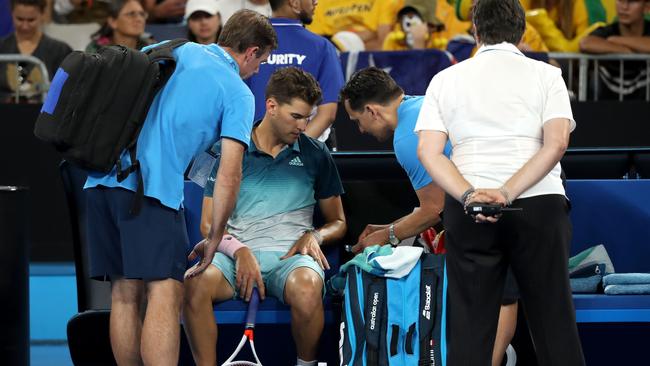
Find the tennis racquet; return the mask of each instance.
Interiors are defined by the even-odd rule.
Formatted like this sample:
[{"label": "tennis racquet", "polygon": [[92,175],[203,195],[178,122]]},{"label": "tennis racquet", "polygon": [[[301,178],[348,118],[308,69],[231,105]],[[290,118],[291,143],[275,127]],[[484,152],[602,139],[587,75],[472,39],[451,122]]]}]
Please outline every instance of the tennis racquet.
[{"label": "tennis racquet", "polygon": [[[253,288],[253,291],[249,303],[246,319],[246,323],[244,333],[237,347],[230,357],[221,366],[262,366],[262,365],[256,353],[256,350],[254,346],[254,331],[256,314],[259,303],[259,294],[257,288]],[[234,360],[234,359],[242,349],[247,339],[248,339],[252,352],[256,362],[241,360]]]}]

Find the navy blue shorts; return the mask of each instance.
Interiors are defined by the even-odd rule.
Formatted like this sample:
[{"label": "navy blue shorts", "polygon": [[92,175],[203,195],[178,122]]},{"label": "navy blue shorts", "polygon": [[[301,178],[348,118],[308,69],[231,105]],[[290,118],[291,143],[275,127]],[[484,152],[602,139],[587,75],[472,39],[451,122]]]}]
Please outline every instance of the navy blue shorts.
[{"label": "navy blue shorts", "polygon": [[102,280],[109,280],[113,278],[140,279],[146,281],[172,278],[182,282],[187,265],[188,239],[183,210],[178,211],[164,206],[156,199],[144,197],[140,214],[135,217],[129,213],[135,193],[126,189],[98,187],[86,189],[87,205],[87,225],[86,230],[90,264],[89,273],[91,278]]}]

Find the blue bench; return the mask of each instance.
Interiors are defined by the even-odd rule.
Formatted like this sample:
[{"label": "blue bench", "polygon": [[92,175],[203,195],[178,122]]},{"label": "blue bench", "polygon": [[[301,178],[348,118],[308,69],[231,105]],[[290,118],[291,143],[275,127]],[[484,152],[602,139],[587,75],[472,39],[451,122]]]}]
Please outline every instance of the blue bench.
[{"label": "blue bench", "polygon": [[[597,244],[604,244],[612,260],[617,272],[650,272],[650,187],[650,180],[568,180],[567,193],[572,203],[571,215],[574,228],[571,255]],[[407,212],[416,204],[408,182],[397,167],[392,154],[335,154],[335,160],[343,177],[346,193],[343,197],[349,228],[346,240],[352,240],[367,222],[388,222],[383,216],[398,217]],[[574,298],[577,321],[581,323],[618,322],[650,322],[650,295],[624,296],[611,296],[600,294],[575,294]],[[188,181],[185,188],[186,202],[186,215],[191,243],[196,243],[200,238],[199,227],[202,197],[201,188]],[[290,318],[289,308],[274,299],[270,299],[261,304],[259,320],[264,323],[287,323]],[[241,301],[228,301],[214,306],[221,323],[240,323],[244,320],[245,306]],[[328,254],[328,259],[334,268],[338,268],[340,252],[332,249]],[[332,321],[331,299],[326,298],[326,322]]]},{"label": "blue bench", "polygon": [[[650,180],[568,180],[567,185],[567,193],[572,203],[571,215],[574,228],[571,253],[573,255],[593,245],[604,244],[617,273],[634,272],[650,272]],[[575,294],[574,298],[577,321],[581,323],[642,322],[650,322],[650,295],[611,296],[602,294]]]}]

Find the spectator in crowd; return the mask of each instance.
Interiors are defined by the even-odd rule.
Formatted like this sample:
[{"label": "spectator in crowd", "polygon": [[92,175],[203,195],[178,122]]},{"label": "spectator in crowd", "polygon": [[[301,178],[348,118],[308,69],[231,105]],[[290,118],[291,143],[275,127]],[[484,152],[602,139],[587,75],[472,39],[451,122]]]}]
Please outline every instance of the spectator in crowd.
[{"label": "spectator in crowd", "polygon": [[113,0],[54,0],[53,9],[53,17],[55,22],[60,23],[94,23],[103,24],[109,15],[110,9],[110,4]]},{"label": "spectator in crowd", "polygon": [[98,31],[91,36],[91,41],[86,48],[86,52],[96,52],[100,47],[112,45],[120,45],[134,49],[141,49],[146,46],[152,44],[153,40],[144,33],[145,23],[148,15],[144,10],[139,0],[113,0],[110,5],[110,12],[106,21]]},{"label": "spectator in crowd", "polygon": [[203,44],[207,44],[216,43],[222,28],[220,14],[217,8],[218,4],[217,0],[189,0],[186,7],[185,17],[187,21],[188,31],[188,40]]},{"label": "spectator in crowd", "polygon": [[[242,186],[233,215],[228,221],[227,231],[211,264],[202,275],[187,281],[183,315],[185,328],[196,364],[212,366],[216,364],[215,344],[217,340],[217,330],[213,310],[213,303],[234,298],[238,295],[248,300],[255,285],[262,296],[271,295],[291,307],[291,328],[297,352],[297,366],[316,366],[316,355],[320,336],[324,326],[324,313],[322,301],[324,290],[324,271],[330,267],[320,247],[340,239],[345,235],[346,225],[341,198],[343,188],[334,162],[324,144],[304,134],[309,116],[321,95],[317,82],[310,74],[295,66],[276,70],[268,82],[265,117],[253,130],[249,151],[244,154]],[[210,231],[213,201],[213,180],[217,171],[213,171],[205,191],[201,228],[204,235]],[[323,215],[324,225],[316,230],[312,222],[316,203]],[[220,150],[219,143],[213,149]]]},{"label": "spectator in crowd", "polygon": [[[392,137],[396,159],[405,171],[419,200],[420,206],[415,208],[413,212],[395,220],[390,224],[380,225],[368,224],[359,237],[357,243],[351,250],[357,253],[372,245],[398,244],[403,240],[418,235],[427,229],[440,224],[440,215],[444,207],[444,192],[435,184],[418,158],[417,153],[418,136],[414,132],[415,125],[424,100],[424,96],[408,96],[385,71],[372,67],[356,72],[341,92],[341,99],[351,120],[357,124],[360,131],[371,135],[381,141]],[[500,366],[507,347],[515,332],[516,324],[518,291],[512,273],[508,272],[504,290],[492,360],[492,366]],[[450,156],[452,148],[448,141],[444,148],[444,156]]]},{"label": "spectator in crowd", "polygon": [[[13,0],[11,4],[11,12],[15,31],[0,41],[0,54],[18,54],[37,57],[45,64],[50,80],[63,60],[72,50],[67,44],[49,37],[43,33],[42,29],[46,4],[46,0]],[[31,63],[22,63],[17,64],[0,63],[0,98],[4,101],[18,90],[28,101],[40,93],[38,86],[44,81],[44,77],[38,67]]]},{"label": "spectator in crowd", "polygon": [[183,19],[185,11],[187,0],[144,0],[144,7],[148,14],[150,14],[149,22],[154,23],[180,23]]},{"label": "spectator in crowd", "polygon": [[[84,188],[87,198],[90,277],[111,281],[110,339],[114,355],[118,365],[177,365],[179,356],[180,324],[184,279],[197,276],[209,266],[223,235],[225,225],[235,205],[239,189],[243,154],[250,141],[254,103],[252,94],[241,79],[251,76],[277,45],[275,32],[266,18],[255,12],[243,10],[234,15],[224,27],[217,44],[205,45],[189,42],[172,51],[178,65],[161,91],[155,96],[137,141],[137,154],[144,183],[144,197],[139,214],[134,216],[130,211],[138,184],[136,174],[129,175],[127,179],[118,182],[115,169],[107,174],[90,172]],[[220,138],[222,144],[220,164],[216,177],[211,232],[190,252],[189,261],[201,257],[198,263],[186,271],[188,239],[182,207],[184,173],[194,155],[207,149]],[[119,159],[125,164],[130,164],[129,154],[125,150]]]},{"label": "spectator in crowd", "polygon": [[266,16],[271,16],[272,11],[269,0],[218,0],[219,4],[218,7],[221,15],[224,22],[228,20],[233,13],[240,9],[248,9],[256,11]]},{"label": "spectator in crowd", "polygon": [[270,4],[273,10],[273,16],[271,22],[278,36],[278,47],[269,58],[268,62],[260,67],[260,72],[246,81],[253,92],[256,102],[255,120],[261,119],[264,115],[266,110],[265,105],[266,100],[265,93],[266,85],[272,73],[279,68],[289,66],[297,66],[311,73],[318,80],[324,96],[318,106],[315,114],[307,126],[305,134],[313,138],[318,138],[322,136],[321,141],[325,141],[329,135],[329,129],[335,118],[337,109],[338,93],[344,82],[343,73],[334,46],[324,38],[305,29],[303,25],[311,23],[314,12],[315,0],[296,1],[292,0],[271,0]]},{"label": "spectator in crowd", "polygon": [[470,22],[458,20],[453,7],[444,0],[435,1],[417,0],[406,0],[397,15],[397,23],[394,30],[384,39],[383,50],[423,49],[428,48],[445,49],[449,40],[459,35],[467,34],[471,26]]},{"label": "spectator in crowd", "polygon": [[[641,53],[650,54],[650,20],[644,19],[644,14],[650,4],[649,0],[616,0],[617,20],[606,26],[595,30],[588,36],[581,40],[580,45],[581,52],[596,54],[616,53],[621,54]],[[619,61],[614,62],[602,62],[599,66],[599,76],[606,88],[600,88],[599,98],[616,99],[620,96],[624,99],[646,99],[646,87],[649,81],[649,77],[646,62],[642,61],[629,61],[624,63],[625,69],[621,80]]]},{"label": "spectator in crowd", "polygon": [[528,10],[526,20],[535,27],[550,50],[556,52],[579,52],[579,41],[607,20],[605,9],[600,1],[578,0],[521,0],[523,7]]},{"label": "spectator in crowd", "polygon": [[392,0],[320,0],[316,8],[313,23],[306,27],[314,33],[330,38],[342,51],[350,50],[350,45],[357,43],[366,50],[381,50],[385,38],[390,32],[395,20],[396,14],[399,9],[398,1]]},{"label": "spectator in crowd", "polygon": [[[562,183],[560,161],[567,147],[570,133],[575,127],[566,86],[558,68],[523,56],[517,48],[525,29],[525,12],[518,0],[477,0],[473,12],[473,25],[479,50],[474,57],[450,67],[434,76],[428,88],[415,128],[419,135],[418,156],[434,182],[446,191],[444,218],[448,284],[448,365],[486,365],[492,357],[504,284],[509,266],[513,271],[520,293],[539,365],[584,365],[569,282],[567,265],[571,234],[568,203]],[[491,204],[521,208],[521,212],[509,212],[496,216],[471,215],[470,204]],[[448,139],[453,145],[452,159],[448,159],[443,152]]]}]

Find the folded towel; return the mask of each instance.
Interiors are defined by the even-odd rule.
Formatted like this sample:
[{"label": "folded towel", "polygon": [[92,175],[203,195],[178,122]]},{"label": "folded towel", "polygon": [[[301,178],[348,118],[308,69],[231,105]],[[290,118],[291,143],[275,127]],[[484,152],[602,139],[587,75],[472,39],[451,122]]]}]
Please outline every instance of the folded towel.
[{"label": "folded towel", "polygon": [[394,248],[389,245],[380,246],[376,245],[365,248],[364,251],[358,254],[351,260],[341,266],[339,272],[344,273],[348,267],[354,265],[367,272],[380,277],[401,278],[409,274],[418,261],[423,252],[423,248],[419,247],[399,246]]},{"label": "folded towel", "polygon": [[619,273],[615,274],[610,274],[603,277],[603,282],[604,286],[611,285],[625,285],[646,284],[650,284],[650,273]]},{"label": "folded towel", "polygon": [[570,278],[570,282],[571,288],[573,293],[597,293],[598,287],[602,279],[602,275],[593,275],[593,276],[577,278]]},{"label": "folded towel", "polygon": [[650,284],[636,284],[634,285],[610,285],[606,286],[604,290],[605,294],[610,295],[641,295],[650,294]]}]

